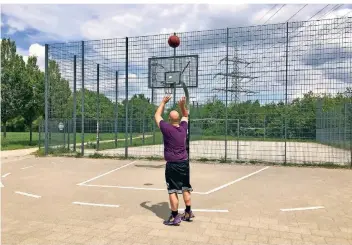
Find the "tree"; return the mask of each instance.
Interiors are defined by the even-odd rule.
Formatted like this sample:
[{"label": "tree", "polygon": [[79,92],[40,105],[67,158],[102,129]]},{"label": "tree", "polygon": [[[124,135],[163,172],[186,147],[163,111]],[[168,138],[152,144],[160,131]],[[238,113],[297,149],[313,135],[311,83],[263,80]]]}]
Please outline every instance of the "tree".
[{"label": "tree", "polygon": [[68,105],[69,99],[71,95],[71,91],[69,86],[69,82],[61,76],[60,69],[58,63],[53,60],[50,60],[48,66],[49,74],[49,103],[50,107],[49,108],[50,118],[53,119],[66,118],[70,116],[69,114]]},{"label": "tree", "polygon": [[28,102],[25,106],[22,116],[23,116],[25,125],[29,127],[30,133],[30,144],[32,144],[32,135],[33,127],[32,129],[33,122],[39,116],[44,114],[44,88],[45,90],[44,81],[44,73],[40,71],[37,62],[37,57],[29,57],[27,63],[26,68],[26,72],[29,88],[30,98]]},{"label": "tree", "polygon": [[3,132],[4,138],[6,138],[6,124],[9,120],[14,118],[19,115],[25,110],[25,106],[30,99],[30,95],[29,84],[25,74],[25,63],[20,55],[16,54],[16,47],[15,42],[8,39],[2,39],[1,46],[1,104],[1,121],[4,127]]}]

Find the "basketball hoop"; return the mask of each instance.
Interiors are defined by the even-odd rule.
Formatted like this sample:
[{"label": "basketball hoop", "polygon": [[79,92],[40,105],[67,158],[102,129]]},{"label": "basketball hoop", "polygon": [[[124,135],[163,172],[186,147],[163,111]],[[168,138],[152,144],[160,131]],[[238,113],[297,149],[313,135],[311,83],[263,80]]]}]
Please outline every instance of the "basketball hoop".
[{"label": "basketball hoop", "polygon": [[173,87],[165,87],[164,91],[165,89],[165,96],[171,96],[173,93]]}]

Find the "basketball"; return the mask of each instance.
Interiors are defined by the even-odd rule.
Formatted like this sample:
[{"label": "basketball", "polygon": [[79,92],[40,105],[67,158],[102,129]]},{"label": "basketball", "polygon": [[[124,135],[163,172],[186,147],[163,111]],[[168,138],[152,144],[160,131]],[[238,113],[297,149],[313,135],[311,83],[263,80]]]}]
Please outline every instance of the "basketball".
[{"label": "basketball", "polygon": [[170,47],[175,48],[179,46],[180,44],[180,40],[178,36],[177,37],[175,33],[174,35],[170,36],[168,40],[168,43]]}]

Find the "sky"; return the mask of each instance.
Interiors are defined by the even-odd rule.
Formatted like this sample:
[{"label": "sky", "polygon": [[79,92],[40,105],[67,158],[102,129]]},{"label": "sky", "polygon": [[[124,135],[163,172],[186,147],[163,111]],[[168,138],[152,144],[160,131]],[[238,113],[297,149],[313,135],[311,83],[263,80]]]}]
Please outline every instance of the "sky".
[{"label": "sky", "polygon": [[[233,35],[242,35],[239,28],[266,24],[268,29],[275,36],[275,29],[271,24],[302,21],[352,17],[352,5],[344,4],[335,5],[317,4],[312,5],[296,4],[285,4],[267,5],[259,4],[217,5],[213,4],[161,5],[148,4],[144,5],[92,5],[84,4],[61,5],[57,4],[43,5],[8,4],[2,5],[1,28],[2,38],[10,38],[16,42],[17,52],[27,59],[28,55],[37,55],[40,68],[44,69],[44,44],[62,43],[85,40],[97,40],[130,37],[137,42],[133,37],[159,34],[163,33],[166,37],[174,32],[180,33],[194,31],[233,28]],[[339,74],[326,72],[329,66],[325,61],[320,64],[313,57],[314,52],[321,52],[317,46],[312,47],[314,40],[309,40],[307,51],[311,56],[305,60],[304,55],[300,56],[299,67],[304,70],[315,69],[308,76],[318,76],[317,80],[326,81],[327,86],[336,81],[338,89],[347,87],[344,80],[351,67],[351,33],[347,31],[348,45],[336,44],[332,47],[325,43],[327,48],[336,49],[344,54],[340,62],[336,62],[343,65]],[[131,76],[136,80],[146,79],[142,69],[137,66],[142,62],[132,50],[131,65]],[[222,53],[226,50],[220,47],[218,52],[213,50],[217,43],[212,43],[213,47],[205,46],[184,49],[192,53],[202,51],[206,57],[201,59],[210,59],[217,52]],[[258,59],[259,48],[253,55],[243,40],[238,51],[239,55],[250,60]],[[154,45],[146,44],[145,48],[135,49],[150,55],[149,49],[163,49]],[[291,81],[296,84],[292,91],[299,90],[297,94],[293,91],[292,96],[298,96],[307,91],[297,88],[303,84]],[[255,69],[261,69],[261,72],[265,72],[265,67],[253,67],[245,72],[264,76]],[[269,97],[275,99],[275,93],[271,89],[269,94],[262,92],[261,99]],[[253,84],[254,87],[262,86],[262,91],[269,82],[262,78],[261,83]],[[289,42],[298,47],[300,40],[293,37]],[[271,70],[273,66],[275,59],[274,55],[267,61]],[[307,79],[307,74],[303,72],[297,75],[297,79]],[[317,83],[313,83],[308,89],[319,89],[322,87]],[[198,92],[195,99],[199,101],[207,97]],[[103,53],[98,54],[107,58],[109,52],[106,48]],[[307,26],[297,26],[297,33]],[[301,39],[307,39],[309,35],[307,31],[306,36],[300,35]],[[191,34],[184,34],[185,38],[192,39]],[[323,85],[323,91],[331,88]],[[310,26],[310,32],[317,31]],[[251,45],[257,45],[253,38]],[[276,47],[265,47],[266,49],[273,48],[272,53]],[[134,88],[138,91],[138,82]],[[269,42],[272,35],[267,35]],[[233,53],[235,48],[228,50]],[[214,69],[219,73],[223,70]],[[325,53],[332,54],[331,50]],[[284,50],[279,46],[280,52]],[[95,50],[93,45],[90,49]],[[279,36],[277,40],[282,40]],[[273,80],[273,76],[268,78]],[[209,97],[212,92],[208,92]]]}]

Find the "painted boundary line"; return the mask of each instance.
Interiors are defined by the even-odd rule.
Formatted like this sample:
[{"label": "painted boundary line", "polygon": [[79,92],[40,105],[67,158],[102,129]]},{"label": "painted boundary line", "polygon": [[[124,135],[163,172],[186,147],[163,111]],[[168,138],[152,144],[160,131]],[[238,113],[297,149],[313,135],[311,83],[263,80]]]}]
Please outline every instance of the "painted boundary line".
[{"label": "painted boundary line", "polygon": [[41,196],[28,193],[17,191],[14,193],[18,194],[31,197],[36,198],[41,198]]},{"label": "painted boundary line", "polygon": [[[78,184],[76,185],[83,186],[91,187],[112,188],[129,189],[138,190],[159,191],[165,191],[166,189],[159,188],[155,188],[135,187],[124,186],[112,185],[103,185],[87,184],[87,183],[97,179],[113,172],[131,165],[137,162],[138,161],[134,161],[114,169],[103,174],[97,176],[85,181]],[[209,194],[213,193],[229,186],[235,183],[250,177],[263,171],[269,168],[269,166],[268,166],[242,177],[223,185],[206,192],[192,192],[192,194],[208,195]]]},{"label": "painted boundary line", "polygon": [[78,202],[72,202],[72,204],[81,205],[92,206],[107,207],[113,207],[117,208],[121,206],[118,205],[108,204],[100,204],[94,203]]},{"label": "painted boundary line", "polygon": [[20,161],[30,159],[34,159],[34,155],[33,157],[29,156],[31,157],[25,157],[16,159],[6,160],[9,158],[1,159],[1,162],[5,164],[11,162]]},{"label": "painted boundary line", "polygon": [[218,191],[231,185],[235,183],[250,177],[261,172],[262,171],[263,171],[269,168],[269,166],[268,166],[266,167],[265,167],[259,170],[247,175],[237,179],[233,181],[218,187],[211,190],[205,193],[206,194],[210,194],[214,192]]},{"label": "painted boundary line", "polygon": [[292,211],[299,211],[310,210],[323,209],[326,207],[322,206],[316,206],[314,207],[306,207],[294,208],[284,209],[280,209],[280,210],[285,212]]},{"label": "painted boundary line", "polygon": [[34,166],[27,166],[29,167],[25,167],[21,168],[22,170],[27,169],[32,167]]},{"label": "painted boundary line", "polygon": [[2,174],[2,178],[5,178],[11,174],[12,173],[7,173],[3,175]]},{"label": "painted boundary line", "polygon": [[131,162],[127,164],[120,167],[114,169],[110,171],[100,175],[92,178],[83,182],[82,182],[76,185],[85,185],[87,183],[99,178],[111,173],[118,170],[126,167],[138,161],[134,161],[132,162]]},{"label": "painted boundary line", "polygon": [[[167,191],[167,189],[165,187],[164,189],[160,188],[154,188],[136,187],[123,186],[113,185],[101,185],[87,184],[83,184],[80,186],[93,187],[110,188],[128,189],[136,190],[140,190],[157,191]],[[199,194],[204,195],[207,193],[203,192],[197,192],[193,191],[192,194]]]}]

